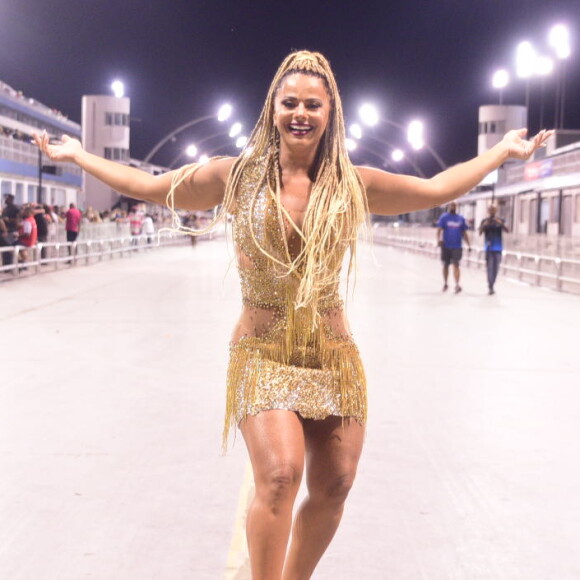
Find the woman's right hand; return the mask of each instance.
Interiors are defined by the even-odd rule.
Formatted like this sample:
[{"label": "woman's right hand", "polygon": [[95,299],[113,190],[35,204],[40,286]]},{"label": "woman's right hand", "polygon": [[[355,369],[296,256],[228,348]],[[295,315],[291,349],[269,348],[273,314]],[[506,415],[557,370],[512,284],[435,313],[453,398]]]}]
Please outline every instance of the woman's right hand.
[{"label": "woman's right hand", "polygon": [[42,133],[34,133],[33,137],[36,144],[40,149],[44,153],[48,156],[50,160],[58,162],[75,162],[78,154],[84,150],[79,140],[72,138],[67,135],[63,135],[60,143],[50,143],[48,133],[44,132]]}]

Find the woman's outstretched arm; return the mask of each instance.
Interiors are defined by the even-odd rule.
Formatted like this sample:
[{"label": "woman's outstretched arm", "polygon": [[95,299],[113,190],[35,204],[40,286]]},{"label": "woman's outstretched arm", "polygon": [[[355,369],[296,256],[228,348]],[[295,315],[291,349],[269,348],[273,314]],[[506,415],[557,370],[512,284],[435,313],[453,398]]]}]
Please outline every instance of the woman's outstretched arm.
[{"label": "woman's outstretched arm", "polygon": [[365,185],[370,213],[385,215],[396,215],[435,207],[450,201],[468,192],[481,182],[486,175],[500,166],[509,158],[526,160],[539,148],[543,146],[554,131],[542,131],[530,140],[525,140],[526,129],[509,131],[501,142],[482,154],[466,162],[452,167],[428,179],[390,173],[377,169],[365,167],[357,167]]},{"label": "woman's outstretched arm", "polygon": [[[34,134],[34,139],[39,148],[54,162],[73,162],[87,172],[119,192],[130,197],[161,204],[165,203],[176,170],[159,175],[152,175],[145,171],[105,159],[85,151],[79,141],[64,135],[60,144],[50,143],[47,133]],[[215,207],[223,201],[225,187],[234,158],[224,158],[207,163],[186,180],[175,190],[175,207],[190,210],[203,210]]]}]

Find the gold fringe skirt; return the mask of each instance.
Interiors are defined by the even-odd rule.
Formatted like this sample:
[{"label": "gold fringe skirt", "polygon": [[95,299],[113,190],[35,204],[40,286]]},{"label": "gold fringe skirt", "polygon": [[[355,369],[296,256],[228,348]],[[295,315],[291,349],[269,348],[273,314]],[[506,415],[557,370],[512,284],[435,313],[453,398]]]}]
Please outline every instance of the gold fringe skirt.
[{"label": "gold fringe skirt", "polygon": [[329,416],[352,417],[362,424],[366,424],[367,412],[367,397],[365,373],[357,346],[350,338],[323,336],[323,340],[317,340],[316,347],[306,345],[289,350],[284,341],[274,341],[256,337],[245,337],[230,346],[230,359],[227,378],[227,397],[223,444],[225,451],[230,430],[235,428],[249,415],[254,415],[264,410],[281,409],[295,411],[304,418],[321,420]]}]

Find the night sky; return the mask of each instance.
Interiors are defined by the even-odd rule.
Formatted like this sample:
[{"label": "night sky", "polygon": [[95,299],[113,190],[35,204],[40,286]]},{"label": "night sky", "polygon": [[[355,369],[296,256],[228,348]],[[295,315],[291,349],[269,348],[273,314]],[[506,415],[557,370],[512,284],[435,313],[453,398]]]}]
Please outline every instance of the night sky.
[{"label": "night sky", "polygon": [[[213,113],[222,102],[229,101],[235,106],[235,116],[248,130],[256,120],[272,76],[285,55],[295,49],[319,50],[330,59],[341,91],[347,123],[356,121],[359,104],[370,100],[379,106],[383,117],[405,124],[415,117],[425,121],[427,142],[451,165],[476,154],[478,106],[498,103],[498,92],[491,87],[491,76],[496,68],[514,69],[515,46],[522,40],[529,40],[542,52],[548,54],[547,36],[550,26],[563,22],[571,28],[572,56],[567,60],[565,128],[580,128],[580,6],[578,0],[477,0],[333,1],[214,0],[208,1],[115,0],[79,1],[0,0],[0,79],[80,123],[82,94],[109,94],[111,80],[122,79],[132,103],[131,156],[141,159],[166,133],[195,118]],[[214,121],[203,123],[168,146],[153,160],[168,164],[177,157],[185,144],[224,129]],[[555,75],[544,82],[545,125],[554,123]],[[531,81],[531,130],[537,130],[542,93],[540,80]],[[504,103],[524,104],[524,83],[516,78],[504,92]],[[374,130],[376,138],[404,144],[404,134],[385,125]],[[431,174],[436,168],[427,152],[420,152],[415,161]],[[353,152],[353,161],[377,163],[377,157],[369,151]],[[207,141],[214,149],[228,142],[223,136]],[[376,152],[379,142],[367,139],[367,147]]]}]

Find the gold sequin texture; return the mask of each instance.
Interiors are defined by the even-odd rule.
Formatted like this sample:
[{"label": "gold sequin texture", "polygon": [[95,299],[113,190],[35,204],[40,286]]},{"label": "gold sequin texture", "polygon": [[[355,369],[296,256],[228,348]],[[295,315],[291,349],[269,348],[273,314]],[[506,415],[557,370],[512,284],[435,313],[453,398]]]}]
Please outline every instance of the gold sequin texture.
[{"label": "gold sequin texture", "polygon": [[[280,409],[295,411],[307,419],[323,419],[329,416],[353,417],[363,425],[366,421],[367,409],[366,380],[359,352],[348,329],[342,301],[338,293],[339,277],[321,291],[313,307],[294,308],[300,274],[288,275],[285,267],[264,254],[255,242],[283,264],[289,263],[288,238],[293,230],[279,210],[278,202],[264,183],[264,163],[257,162],[247,167],[236,195],[236,207],[232,210],[233,228],[244,310],[230,347],[230,358],[227,380],[227,400],[224,433],[224,447],[230,430],[247,417],[265,410]],[[345,250],[337,245],[337,259],[342,261]]]}]

